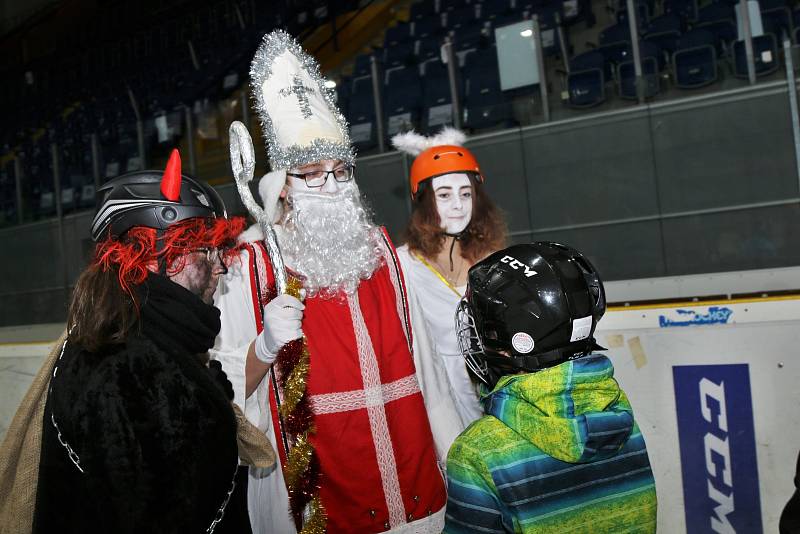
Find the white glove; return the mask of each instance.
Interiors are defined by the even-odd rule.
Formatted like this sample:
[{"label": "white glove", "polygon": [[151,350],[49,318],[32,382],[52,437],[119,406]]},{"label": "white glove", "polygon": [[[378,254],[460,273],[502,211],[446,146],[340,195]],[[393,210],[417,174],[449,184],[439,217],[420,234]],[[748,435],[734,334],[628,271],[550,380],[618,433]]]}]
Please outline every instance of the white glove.
[{"label": "white glove", "polygon": [[264,328],[255,341],[255,355],[261,361],[267,364],[272,364],[281,348],[288,342],[302,337],[303,333],[301,326],[303,316],[304,304],[296,298],[287,294],[283,294],[270,301],[264,308]]},{"label": "white glove", "polygon": [[274,223],[276,215],[278,215],[277,210],[279,203],[280,194],[286,183],[286,170],[280,169],[268,173],[259,180],[258,189],[268,221]]}]

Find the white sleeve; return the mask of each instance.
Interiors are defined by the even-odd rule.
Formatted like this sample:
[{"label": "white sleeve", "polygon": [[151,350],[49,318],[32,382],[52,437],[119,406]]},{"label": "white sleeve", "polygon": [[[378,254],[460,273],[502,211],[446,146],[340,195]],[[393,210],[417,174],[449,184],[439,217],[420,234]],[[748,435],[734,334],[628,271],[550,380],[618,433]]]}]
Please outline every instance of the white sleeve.
[{"label": "white sleeve", "polygon": [[219,360],[233,387],[235,403],[242,409],[248,419],[259,428],[263,426],[265,414],[257,401],[258,396],[254,394],[246,399],[246,378],[245,373],[247,354],[250,345],[257,335],[257,331],[251,293],[249,270],[249,253],[243,250],[238,259],[220,279],[214,298],[215,305],[221,312],[221,329],[214,346],[209,352],[211,358]]},{"label": "white sleeve", "polygon": [[418,379],[423,396],[440,463],[444,466],[451,444],[464,429],[453,399],[453,395],[442,358],[437,354],[433,343],[416,294],[412,285],[407,289],[409,305],[409,312],[412,329],[414,362]]}]

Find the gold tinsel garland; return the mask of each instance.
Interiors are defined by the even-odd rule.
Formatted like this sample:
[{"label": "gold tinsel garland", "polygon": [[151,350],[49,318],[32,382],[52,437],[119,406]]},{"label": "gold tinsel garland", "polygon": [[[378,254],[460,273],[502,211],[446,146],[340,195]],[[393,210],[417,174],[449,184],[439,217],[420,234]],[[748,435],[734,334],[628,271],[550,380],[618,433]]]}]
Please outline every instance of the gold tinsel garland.
[{"label": "gold tinsel garland", "polygon": [[[282,403],[280,408],[282,416],[286,417],[293,412],[305,394],[306,388],[306,381],[310,366],[310,356],[307,345],[307,342],[304,335],[302,342],[302,348],[299,360],[283,384],[283,396]],[[293,277],[289,277],[287,284],[286,293],[300,300],[300,291],[302,287],[302,283],[297,279]]]},{"label": "gold tinsel garland", "polygon": [[321,503],[318,495],[313,497],[309,504],[310,510],[310,515],[305,522],[300,534],[322,534],[326,532],[326,516],[325,511]]},{"label": "gold tinsel garland", "polygon": [[[303,416],[295,412],[305,395],[308,373],[310,369],[310,355],[306,338],[303,337],[299,359],[284,382],[283,387],[283,401],[280,408],[282,417]],[[308,436],[315,431],[312,423],[305,430],[294,437],[292,447],[288,454],[285,472],[286,481],[290,494],[302,490],[298,487],[302,482],[302,478],[309,475],[314,455],[314,450]],[[299,534],[322,534],[326,532],[327,518],[319,496],[319,489],[315,487],[313,495],[307,505],[307,512],[304,516],[303,527]],[[287,293],[299,299],[302,283],[291,276],[287,282]],[[304,410],[310,410],[309,406],[303,405]],[[310,411],[305,415],[310,418]],[[319,466],[315,461],[314,465]]]}]

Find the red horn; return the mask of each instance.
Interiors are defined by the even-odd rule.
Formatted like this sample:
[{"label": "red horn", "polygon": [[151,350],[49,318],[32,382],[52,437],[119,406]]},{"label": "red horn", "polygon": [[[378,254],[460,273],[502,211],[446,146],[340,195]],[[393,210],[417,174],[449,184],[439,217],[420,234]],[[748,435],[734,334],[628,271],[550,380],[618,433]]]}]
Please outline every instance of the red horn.
[{"label": "red horn", "polygon": [[160,190],[165,198],[171,201],[177,201],[180,199],[181,177],[181,161],[179,151],[174,148],[167,163],[162,179]]}]

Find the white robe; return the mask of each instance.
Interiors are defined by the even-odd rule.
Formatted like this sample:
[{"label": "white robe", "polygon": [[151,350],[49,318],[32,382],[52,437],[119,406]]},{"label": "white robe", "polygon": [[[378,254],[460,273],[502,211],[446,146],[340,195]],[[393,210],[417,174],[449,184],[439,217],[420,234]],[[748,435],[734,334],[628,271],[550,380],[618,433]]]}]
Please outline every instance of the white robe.
[{"label": "white robe", "polygon": [[[245,398],[245,365],[249,346],[257,334],[256,321],[253,315],[248,253],[244,250],[239,258],[220,279],[215,298],[215,304],[221,311],[221,330],[214,347],[210,352],[211,357],[220,361],[234,389],[234,402],[242,408],[247,418],[265,433],[277,450],[270,409],[265,401],[268,397],[268,374],[249,398]],[[409,295],[409,312],[412,326],[414,363],[433,435],[440,467],[444,473],[447,453],[451,444],[464,428],[453,402],[446,371],[440,359],[435,357],[433,346],[420,306],[415,297]],[[254,534],[293,534],[297,531],[289,512],[288,495],[281,467],[276,467],[269,470],[251,468],[248,486],[248,509]],[[419,520],[392,531],[396,534],[408,532],[424,532],[413,527],[424,527]],[[244,236],[251,241],[260,238],[260,231],[251,227]],[[444,514],[443,509],[433,516]],[[437,516],[430,521],[441,520]]]},{"label": "white robe", "polygon": [[461,423],[464,428],[483,415],[474,383],[470,379],[458,343],[455,330],[455,312],[463,292],[463,288],[457,293],[409,251],[405,244],[397,249],[398,256],[405,278],[409,298],[417,301],[422,306],[414,306],[422,311],[422,315],[433,340],[432,354],[442,361],[446,369],[456,408],[459,414]]}]

